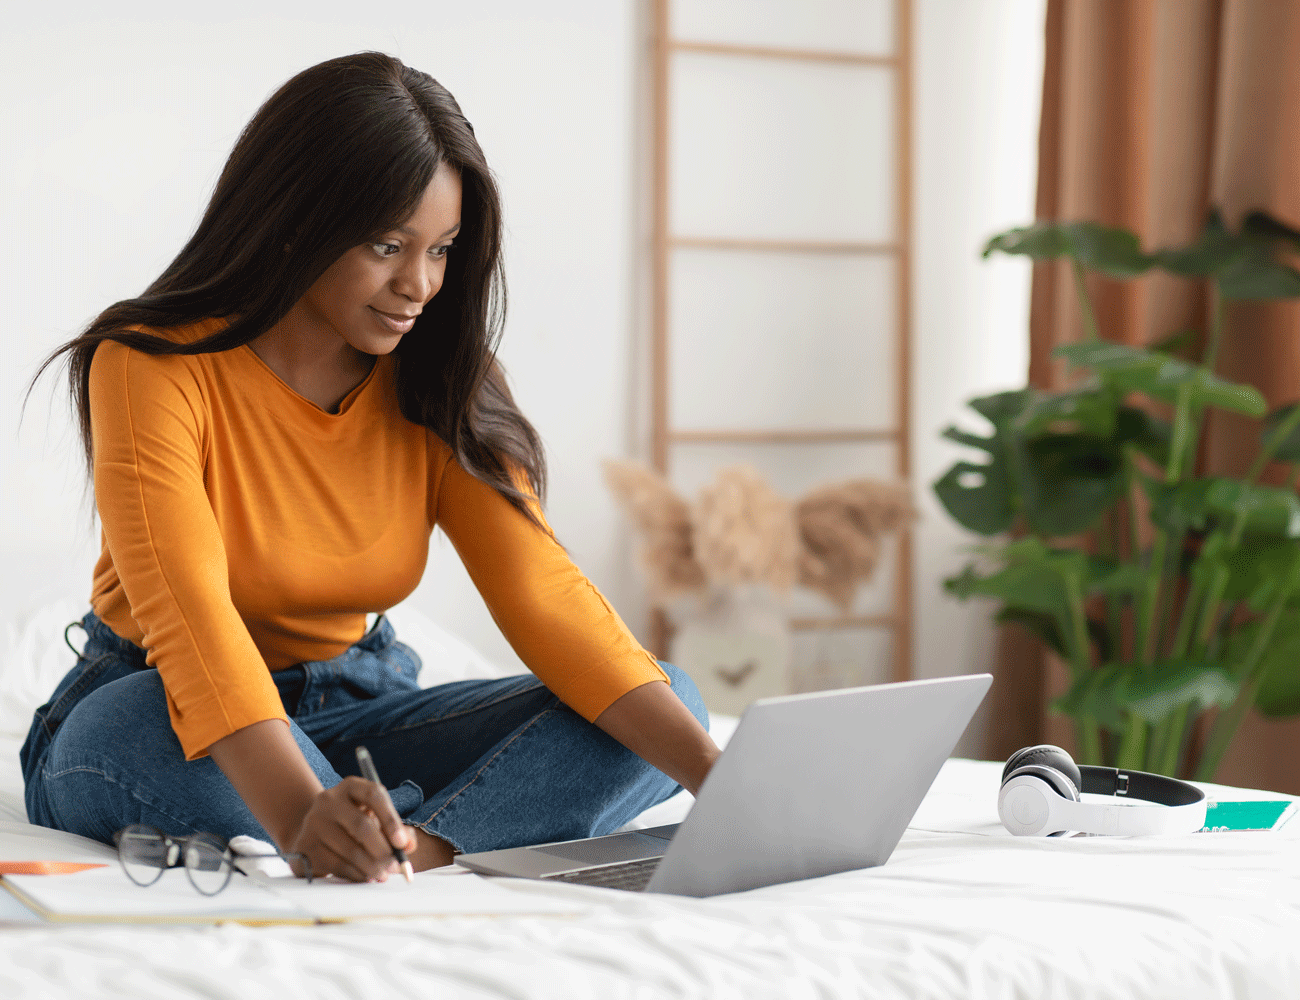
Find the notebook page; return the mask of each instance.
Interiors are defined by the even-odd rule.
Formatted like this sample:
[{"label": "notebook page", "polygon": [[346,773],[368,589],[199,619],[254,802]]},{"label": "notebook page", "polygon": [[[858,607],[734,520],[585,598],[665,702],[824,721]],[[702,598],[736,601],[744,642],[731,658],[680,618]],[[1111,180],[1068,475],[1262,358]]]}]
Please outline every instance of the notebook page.
[{"label": "notebook page", "polygon": [[236,878],[217,896],[203,896],[193,888],[183,870],[167,870],[155,884],[144,888],[131,882],[117,865],[65,875],[5,875],[3,881],[23,901],[51,920],[138,921],[167,920],[279,920],[311,922],[311,915],[299,909],[295,903],[244,877]]},{"label": "notebook page", "polygon": [[315,922],[405,916],[537,914],[573,914],[586,908],[580,903],[528,893],[513,892],[491,880],[454,867],[418,874],[410,885],[397,875],[382,883],[352,883],[331,877],[309,883],[296,878],[264,879],[235,876],[225,890],[211,898],[195,891],[182,870],[169,870],[151,887],[137,886],[116,866],[64,875],[10,875],[2,879],[18,898],[51,920],[128,922],[183,921]]},{"label": "notebook page", "polygon": [[512,891],[493,880],[454,866],[416,874],[412,884],[399,875],[390,875],[385,882],[353,883],[332,877],[317,880],[310,884],[298,879],[270,879],[265,884],[282,899],[324,921],[372,917],[468,914],[486,915],[575,913],[587,908],[571,901]]}]

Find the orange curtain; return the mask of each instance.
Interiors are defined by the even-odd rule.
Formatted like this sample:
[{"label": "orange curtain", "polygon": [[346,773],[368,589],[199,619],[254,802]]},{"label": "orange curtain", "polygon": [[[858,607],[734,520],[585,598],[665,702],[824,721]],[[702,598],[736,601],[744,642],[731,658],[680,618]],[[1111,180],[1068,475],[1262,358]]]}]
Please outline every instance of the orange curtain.
[{"label": "orange curtain", "polygon": [[[1300,0],[1048,0],[1036,215],[1039,219],[1095,221],[1136,231],[1146,249],[1191,241],[1200,230],[1209,207],[1218,205],[1231,227],[1249,210],[1261,209],[1300,229]],[[988,750],[995,759],[1033,742],[1070,743],[1069,725],[1046,711],[1046,702],[1064,687],[1064,673],[1026,636],[1008,627],[1001,635]],[[1258,385],[1272,409],[1300,399],[1300,303],[1234,305],[1228,310],[1218,369],[1224,377]],[[1091,277],[1089,286],[1103,337],[1132,344],[1146,344],[1184,328],[1206,329],[1208,305],[1204,286],[1160,273],[1123,284]],[[1034,268],[1031,305],[1029,381],[1038,388],[1060,388],[1066,377],[1053,348],[1080,338],[1079,310],[1068,265],[1042,263]],[[1249,718],[1217,775],[1223,782],[1300,793],[1300,723]],[[1249,466],[1258,445],[1258,422],[1215,414],[1202,445],[1201,460],[1204,471],[1241,474]]]}]

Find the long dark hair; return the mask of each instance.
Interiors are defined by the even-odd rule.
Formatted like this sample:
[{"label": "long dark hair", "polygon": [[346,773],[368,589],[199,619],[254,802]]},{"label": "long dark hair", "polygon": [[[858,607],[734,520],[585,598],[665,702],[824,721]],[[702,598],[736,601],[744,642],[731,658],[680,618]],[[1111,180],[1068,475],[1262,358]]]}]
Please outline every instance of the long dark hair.
[{"label": "long dark hair", "polygon": [[[452,95],[431,77],[379,52],[365,52],[326,61],[295,75],[263,104],[236,142],[197,230],[175,259],[141,296],[120,301],[104,310],[84,331],[45,359],[32,382],[56,359],[66,354],[70,389],[88,469],[94,456],[89,401],[90,364],[98,344],[109,339],[149,354],[199,354],[233,350],[272,328],[342,253],[400,225],[414,211],[440,162],[457,169],[462,180],[462,222],[441,288],[397,346],[397,387],[402,415],[439,435],[468,473],[493,487],[539,525],[529,492],[544,500],[546,472],[540,437],[516,407],[495,353],[504,320],[505,286],[500,262],[502,217],[498,190],[473,131]],[[230,320],[221,331],[188,344],[129,329],[169,329],[217,317]]]}]

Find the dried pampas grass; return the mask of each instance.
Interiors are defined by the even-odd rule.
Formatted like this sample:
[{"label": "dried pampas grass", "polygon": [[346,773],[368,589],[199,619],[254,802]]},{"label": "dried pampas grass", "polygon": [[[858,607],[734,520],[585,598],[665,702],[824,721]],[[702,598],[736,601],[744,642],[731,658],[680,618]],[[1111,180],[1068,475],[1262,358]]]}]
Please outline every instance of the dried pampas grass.
[{"label": "dried pampas grass", "polygon": [[667,600],[698,590],[705,585],[705,572],[695,557],[689,506],[660,475],[638,463],[611,460],[603,463],[604,478],[611,492],[643,537],[641,559],[657,597]]},{"label": "dried pampas grass", "polygon": [[604,463],[605,478],[613,495],[644,537],[641,556],[657,600],[662,602],[703,591],[708,586],[734,587],[762,583],[783,594],[796,582],[821,593],[847,612],[858,584],[870,579],[878,564],[882,538],[914,519],[915,512],[907,486],[859,478],[817,488],[793,504],[772,490],[758,472],[749,466],[732,466],[720,470],[714,482],[702,489],[694,505],[679,497],[665,479],[639,463],[610,461]]},{"label": "dried pampas grass", "polygon": [[899,484],[858,479],[814,489],[797,503],[796,513],[802,545],[799,560],[799,582],[806,587],[821,592],[844,611],[849,610],[857,586],[873,577],[879,558],[882,538],[914,519],[915,513],[908,488]]},{"label": "dried pampas grass", "polygon": [[798,539],[791,503],[774,492],[752,467],[738,465],[720,469],[713,484],[702,489],[691,511],[697,557],[710,583],[733,585],[762,582],[779,592],[786,592],[794,582],[798,553]]}]

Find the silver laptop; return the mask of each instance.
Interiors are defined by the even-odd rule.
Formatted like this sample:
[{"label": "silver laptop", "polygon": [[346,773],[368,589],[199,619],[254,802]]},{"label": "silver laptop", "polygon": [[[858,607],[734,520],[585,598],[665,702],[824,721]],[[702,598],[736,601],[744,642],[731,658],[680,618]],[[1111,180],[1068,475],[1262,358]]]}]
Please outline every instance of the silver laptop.
[{"label": "silver laptop", "polygon": [[751,704],[704,784],[688,816],[681,824],[587,839],[460,855],[455,862],[482,874],[533,878],[700,897],[745,890],[884,864],[992,683],[991,674],[977,674],[763,699]]}]

